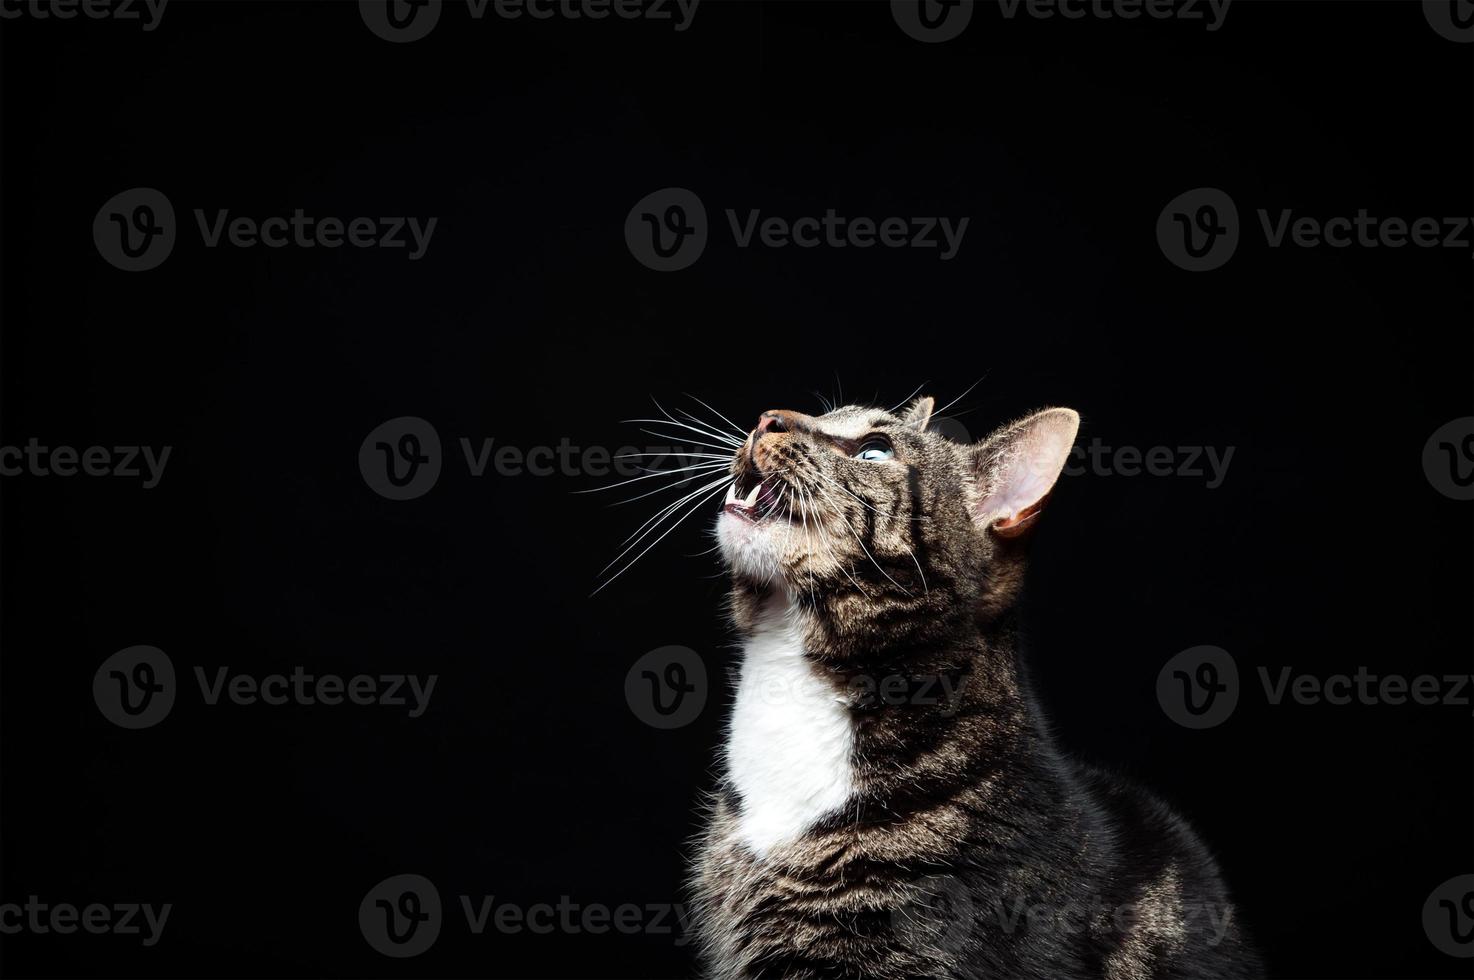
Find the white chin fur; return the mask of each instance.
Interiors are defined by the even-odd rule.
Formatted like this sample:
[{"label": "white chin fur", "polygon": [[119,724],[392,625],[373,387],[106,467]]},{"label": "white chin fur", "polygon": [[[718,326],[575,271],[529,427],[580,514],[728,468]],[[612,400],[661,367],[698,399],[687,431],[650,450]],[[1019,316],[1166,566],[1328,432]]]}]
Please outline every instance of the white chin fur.
[{"label": "white chin fur", "polygon": [[767,522],[755,524],[733,514],[723,511],[717,519],[716,534],[724,557],[734,573],[761,583],[769,583],[778,578],[781,572],[781,560],[788,545],[791,528],[782,524]]}]

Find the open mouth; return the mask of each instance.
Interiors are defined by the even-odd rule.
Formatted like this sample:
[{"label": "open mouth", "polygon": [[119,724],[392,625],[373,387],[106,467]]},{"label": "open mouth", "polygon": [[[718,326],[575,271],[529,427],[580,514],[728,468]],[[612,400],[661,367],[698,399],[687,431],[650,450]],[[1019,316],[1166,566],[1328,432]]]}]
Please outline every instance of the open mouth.
[{"label": "open mouth", "polygon": [[784,509],[785,488],[781,480],[774,476],[764,477],[749,469],[738,476],[734,483],[729,489],[723,505],[723,511],[754,523],[771,517]]}]

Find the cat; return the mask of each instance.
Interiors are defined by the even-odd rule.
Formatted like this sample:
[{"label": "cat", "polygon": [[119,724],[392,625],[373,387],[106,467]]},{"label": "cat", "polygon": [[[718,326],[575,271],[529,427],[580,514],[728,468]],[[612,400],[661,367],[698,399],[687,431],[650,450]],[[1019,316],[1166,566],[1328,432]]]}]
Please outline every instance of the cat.
[{"label": "cat", "polygon": [[900,412],[848,405],[815,417],[787,410],[765,412],[735,453],[715,532],[731,578],[729,613],[744,647],[727,740],[690,875],[703,975],[716,978],[1249,978],[1264,973],[1210,854],[1186,823],[1144,790],[1067,758],[1054,742],[1020,661],[1017,614],[1028,541],[1074,444],[1080,417],[1071,409],[1051,408],[1004,427],[974,446],[953,442],[929,428],[935,400],[921,396]]}]

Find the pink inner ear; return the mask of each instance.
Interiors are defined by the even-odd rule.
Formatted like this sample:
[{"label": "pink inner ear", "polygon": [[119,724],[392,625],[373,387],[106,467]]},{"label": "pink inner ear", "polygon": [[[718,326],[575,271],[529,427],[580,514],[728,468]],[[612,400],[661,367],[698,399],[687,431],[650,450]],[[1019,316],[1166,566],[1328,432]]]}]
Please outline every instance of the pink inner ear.
[{"label": "pink inner ear", "polygon": [[988,450],[994,453],[983,475],[986,491],[976,514],[986,524],[1012,521],[1039,503],[1053,487],[1069,456],[1078,427],[1078,416],[1070,410],[1051,410],[1033,417],[1000,437],[998,446],[988,445]]}]

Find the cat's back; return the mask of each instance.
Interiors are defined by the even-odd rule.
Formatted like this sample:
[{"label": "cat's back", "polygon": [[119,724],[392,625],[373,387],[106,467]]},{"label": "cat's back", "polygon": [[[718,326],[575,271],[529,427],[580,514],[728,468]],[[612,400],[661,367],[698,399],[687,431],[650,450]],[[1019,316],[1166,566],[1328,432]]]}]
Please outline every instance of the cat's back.
[{"label": "cat's back", "polygon": [[1077,789],[1103,829],[1102,896],[1106,907],[1119,920],[1121,935],[1115,950],[1118,975],[1211,978],[1262,977],[1264,972],[1214,857],[1190,823],[1160,797],[1122,775],[1079,762],[1073,766]]}]

